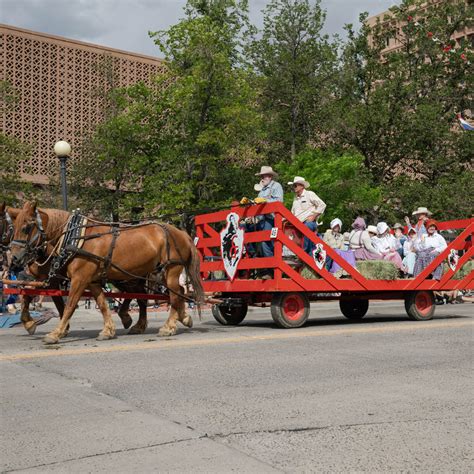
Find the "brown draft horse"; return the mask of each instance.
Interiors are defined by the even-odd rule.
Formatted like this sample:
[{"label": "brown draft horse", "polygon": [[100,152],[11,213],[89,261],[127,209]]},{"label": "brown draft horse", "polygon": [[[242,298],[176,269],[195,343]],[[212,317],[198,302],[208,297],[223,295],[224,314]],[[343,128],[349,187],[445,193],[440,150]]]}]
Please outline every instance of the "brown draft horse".
[{"label": "brown draft horse", "polygon": [[[126,282],[135,281],[137,276],[144,278],[162,268],[163,280],[169,291],[171,309],[169,317],[164,326],[160,328],[158,336],[170,336],[176,334],[176,324],[179,320],[184,326],[192,327],[192,320],[190,315],[185,314],[182,290],[179,284],[179,277],[184,267],[194,289],[195,297],[198,305],[204,300],[204,294],[200,277],[200,262],[197,250],[188,234],[170,225],[152,223],[136,226],[119,227],[119,232],[113,247],[112,227],[106,223],[89,226],[84,230],[86,239],[81,250],[99,258],[77,254],[66,263],[65,271],[70,281],[70,289],[63,315],[57,327],[43,338],[45,343],[53,344],[66,335],[67,325],[83,292],[87,289],[91,291],[104,318],[104,326],[97,340],[107,340],[115,337],[115,327],[101,285],[103,277],[108,281]],[[51,254],[61,235],[70,216],[69,212],[57,210],[39,210],[36,203],[26,202],[16,219],[14,236],[11,244],[12,266],[21,268],[35,259],[38,249],[43,248],[47,255]],[[104,268],[104,261],[112,250],[111,265]]]},{"label": "brown draft horse", "polygon": [[[0,244],[2,248],[2,252],[9,248],[14,232],[14,227],[17,215],[21,212],[21,209],[9,207],[3,202],[0,206],[0,219],[1,239]],[[28,295],[23,295],[21,302],[21,322],[29,334],[34,334],[37,326],[30,314],[29,307],[35,297]],[[30,274],[37,280],[46,280],[49,270],[49,265],[41,266],[36,263],[32,263],[28,268]],[[64,302],[62,296],[53,296],[52,298],[61,319],[64,309]],[[59,280],[52,279],[49,285],[53,288],[59,288]]]},{"label": "brown draft horse", "polygon": [[[5,252],[9,247],[13,236],[16,217],[20,213],[21,209],[9,207],[4,202],[0,204],[0,251]],[[23,295],[21,301],[21,322],[29,334],[34,334],[37,328],[37,324],[31,316],[29,309],[34,297],[29,295]],[[28,266],[28,271],[36,280],[43,281],[48,278],[50,267],[50,263],[46,257],[37,256],[36,261]],[[147,300],[137,300],[139,308],[139,319],[137,323],[130,328],[129,334],[140,334],[144,333],[147,327]],[[122,292],[145,293],[145,283],[141,281],[134,282],[116,282],[115,284]],[[118,311],[119,316],[125,329],[129,328],[133,321],[128,311],[132,299],[125,299],[121,304]],[[51,296],[61,319],[64,309],[64,299],[60,296]],[[57,278],[52,278],[49,282],[50,288],[59,289],[60,280]],[[47,210],[38,210],[42,212]]]}]

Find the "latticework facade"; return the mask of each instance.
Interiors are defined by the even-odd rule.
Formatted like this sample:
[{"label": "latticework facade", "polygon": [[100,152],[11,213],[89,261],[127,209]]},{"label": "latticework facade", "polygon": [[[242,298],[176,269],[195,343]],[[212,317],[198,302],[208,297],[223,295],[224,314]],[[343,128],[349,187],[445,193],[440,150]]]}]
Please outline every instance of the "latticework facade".
[{"label": "latticework facade", "polygon": [[163,63],[158,59],[25,30],[0,24],[0,80],[8,80],[19,98],[12,108],[7,108],[0,117],[2,130],[8,135],[15,137],[32,147],[31,160],[20,169],[24,179],[40,184],[46,184],[56,158],[53,152],[54,143],[59,140],[67,140],[72,146],[72,159],[81,159],[73,153],[89,131],[103,119],[105,111],[104,93],[108,88],[125,86],[141,81],[148,83],[164,69]]}]

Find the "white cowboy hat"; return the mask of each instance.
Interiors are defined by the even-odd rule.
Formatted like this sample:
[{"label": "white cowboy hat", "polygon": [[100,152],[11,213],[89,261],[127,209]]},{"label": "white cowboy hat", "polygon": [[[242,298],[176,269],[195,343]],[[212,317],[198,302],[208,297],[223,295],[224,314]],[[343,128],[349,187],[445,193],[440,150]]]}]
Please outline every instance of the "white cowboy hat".
[{"label": "white cowboy hat", "polygon": [[367,231],[370,233],[377,234],[377,227],[373,225],[369,225],[367,228]]},{"label": "white cowboy hat", "polygon": [[330,223],[330,227],[332,230],[335,226],[339,225],[340,229],[342,229],[342,221],[338,218],[334,218]]},{"label": "white cowboy hat", "polygon": [[398,228],[399,229],[404,230],[404,226],[403,225],[399,223],[395,223],[393,227],[392,227],[394,230]]},{"label": "white cowboy hat", "polygon": [[272,167],[268,166],[261,166],[261,168],[260,172],[256,173],[255,176],[268,175],[277,176],[277,172],[273,171]]},{"label": "white cowboy hat", "polygon": [[432,215],[432,213],[425,207],[418,207],[418,209],[414,211],[413,211],[412,215],[423,214]]},{"label": "white cowboy hat", "polygon": [[376,227],[377,233],[380,235],[384,234],[389,228],[389,227],[386,222],[379,222]]},{"label": "white cowboy hat", "polygon": [[309,182],[304,179],[304,178],[299,176],[295,176],[294,180],[292,182],[288,182],[288,185],[301,184],[303,185],[305,189],[310,187],[310,186]]}]

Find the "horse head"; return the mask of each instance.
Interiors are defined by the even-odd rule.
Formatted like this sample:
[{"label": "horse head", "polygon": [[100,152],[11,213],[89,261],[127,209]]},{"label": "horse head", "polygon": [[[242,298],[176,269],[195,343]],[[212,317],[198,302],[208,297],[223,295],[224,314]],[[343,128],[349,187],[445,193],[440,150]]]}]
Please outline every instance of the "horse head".
[{"label": "horse head", "polygon": [[5,202],[0,203],[0,251],[4,251],[8,249],[11,241],[13,237],[14,229],[14,224],[17,216],[20,210],[15,208],[7,207]]},{"label": "horse head", "polygon": [[44,230],[45,222],[48,216],[37,208],[37,201],[31,202],[27,201],[18,213],[16,217],[14,229],[13,238],[10,245],[12,258],[11,265],[12,270],[21,270],[28,264],[34,261],[37,256],[40,249],[43,248],[46,242],[46,236]]}]

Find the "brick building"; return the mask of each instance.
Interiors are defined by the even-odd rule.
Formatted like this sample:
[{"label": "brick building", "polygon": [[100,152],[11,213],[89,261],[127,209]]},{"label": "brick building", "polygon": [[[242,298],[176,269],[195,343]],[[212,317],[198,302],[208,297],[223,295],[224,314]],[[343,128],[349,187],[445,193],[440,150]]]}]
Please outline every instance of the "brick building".
[{"label": "brick building", "polygon": [[18,101],[12,109],[4,110],[0,117],[0,127],[6,134],[32,146],[31,158],[27,166],[20,170],[24,179],[39,184],[47,184],[52,163],[56,158],[53,152],[54,143],[60,139],[68,141],[72,147],[72,159],[75,159],[74,150],[89,130],[104,118],[104,103],[103,92],[111,87],[111,76],[115,87],[127,86],[140,81],[148,83],[164,69],[164,64],[157,58],[131,53],[60,37],[48,35],[6,25],[0,25],[0,80],[8,81],[18,94]]}]

